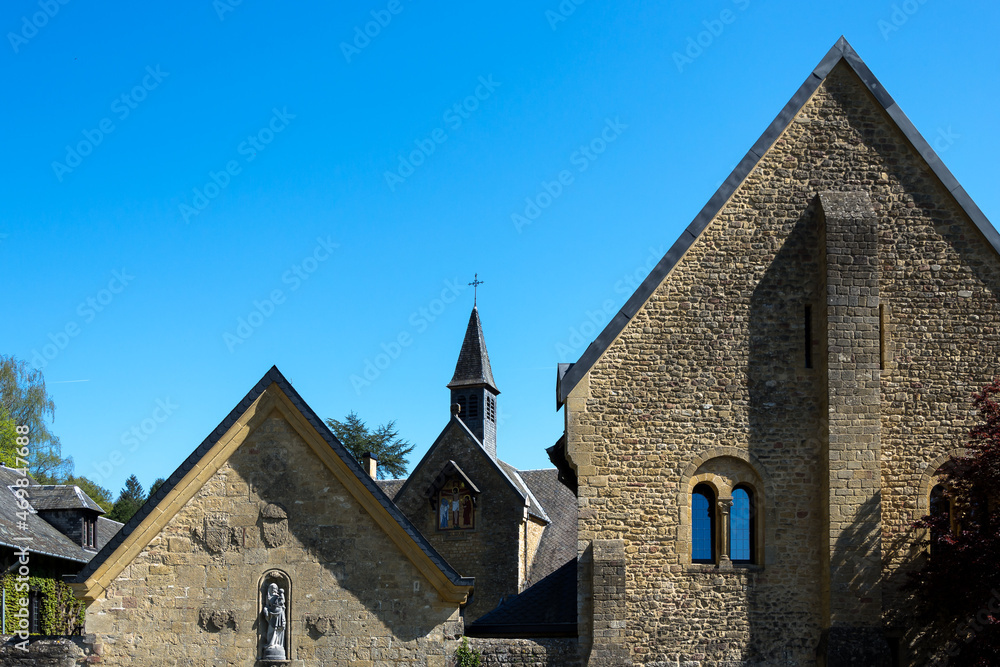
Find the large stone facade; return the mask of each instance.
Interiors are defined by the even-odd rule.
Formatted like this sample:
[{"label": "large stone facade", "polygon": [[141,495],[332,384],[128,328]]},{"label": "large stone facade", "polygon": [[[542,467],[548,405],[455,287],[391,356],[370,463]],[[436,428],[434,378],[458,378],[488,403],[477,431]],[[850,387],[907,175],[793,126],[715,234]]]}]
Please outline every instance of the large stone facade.
[{"label": "large stone facade", "polygon": [[[580,557],[598,540],[624,540],[625,622],[597,633],[602,608],[582,567],[580,583],[581,638],[585,653],[625,646],[634,664],[797,664],[889,664],[889,639],[903,634],[899,585],[903,570],[922,556],[912,549],[911,523],[926,511],[929,481],[947,453],[957,450],[968,431],[971,392],[999,372],[1000,266],[996,251],[851,67],[843,60],[830,71],[724,204],[565,398],[568,456],[578,475]],[[741,481],[754,488],[758,503],[756,563],[704,565],[691,563],[691,493],[696,482],[712,485],[721,500]],[[913,662],[903,635],[899,660]]]}]

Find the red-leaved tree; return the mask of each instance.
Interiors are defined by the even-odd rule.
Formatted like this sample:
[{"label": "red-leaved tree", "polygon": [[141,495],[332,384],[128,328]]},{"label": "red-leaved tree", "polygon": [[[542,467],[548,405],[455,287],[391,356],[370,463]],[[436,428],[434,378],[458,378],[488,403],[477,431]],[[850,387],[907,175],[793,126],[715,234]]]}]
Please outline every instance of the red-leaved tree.
[{"label": "red-leaved tree", "polygon": [[952,457],[941,478],[944,494],[932,502],[931,513],[914,525],[925,532],[929,555],[920,569],[912,573],[906,587],[915,601],[914,613],[924,632],[921,644],[936,657],[936,664],[987,666],[1000,665],[1000,513],[997,508],[1000,492],[1000,379],[996,379],[979,393],[974,394],[974,405],[980,416],[971,432],[965,455]]}]

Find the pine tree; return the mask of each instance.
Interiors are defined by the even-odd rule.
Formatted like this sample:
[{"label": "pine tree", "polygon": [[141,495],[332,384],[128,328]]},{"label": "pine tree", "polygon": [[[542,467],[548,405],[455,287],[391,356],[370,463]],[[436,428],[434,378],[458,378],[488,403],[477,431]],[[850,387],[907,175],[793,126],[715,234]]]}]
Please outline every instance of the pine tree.
[{"label": "pine tree", "polygon": [[378,461],[378,479],[405,477],[408,463],[407,455],[414,449],[414,445],[399,437],[393,420],[370,431],[353,410],[347,416],[343,422],[330,418],[326,420],[328,426],[338,439],[352,454],[359,462],[364,453],[371,453]]},{"label": "pine tree", "polygon": [[154,481],[150,487],[148,494],[149,497],[152,497],[166,481],[164,478],[159,478]]},{"label": "pine tree", "polygon": [[941,479],[946,494],[933,512],[914,525],[926,535],[922,545],[930,548],[921,568],[911,574],[905,588],[914,596],[916,619],[925,630],[920,640],[928,651],[934,651],[950,665],[970,665],[983,666],[1000,664],[1000,515],[1000,424],[1000,378],[974,395],[974,405],[979,414],[978,423],[972,428],[965,455],[952,457]]},{"label": "pine tree", "polygon": [[134,474],[126,480],[125,486],[121,491],[118,499],[108,516],[109,519],[123,523],[126,523],[139,509],[145,501],[146,497],[143,488]]}]

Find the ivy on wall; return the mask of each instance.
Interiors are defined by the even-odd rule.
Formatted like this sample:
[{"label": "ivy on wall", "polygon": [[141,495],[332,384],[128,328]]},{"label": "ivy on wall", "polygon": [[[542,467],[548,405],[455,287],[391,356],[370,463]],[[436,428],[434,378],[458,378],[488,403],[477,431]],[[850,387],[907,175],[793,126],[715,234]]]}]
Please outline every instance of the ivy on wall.
[{"label": "ivy on wall", "polygon": [[5,574],[0,579],[0,587],[6,594],[5,624],[2,633],[9,635],[18,631],[20,619],[14,616],[21,608],[19,602],[20,598],[28,598],[30,592],[38,591],[41,595],[40,614],[40,635],[82,635],[85,613],[85,603],[74,596],[72,589],[68,584],[52,578],[31,576],[28,579],[28,590],[22,590],[24,581],[18,583],[16,574]]}]

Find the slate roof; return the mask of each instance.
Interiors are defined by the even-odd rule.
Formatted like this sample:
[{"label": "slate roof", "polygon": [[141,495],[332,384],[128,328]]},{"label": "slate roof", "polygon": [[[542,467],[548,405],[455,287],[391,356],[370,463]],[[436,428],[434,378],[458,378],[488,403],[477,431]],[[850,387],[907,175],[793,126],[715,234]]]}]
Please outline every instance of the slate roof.
[{"label": "slate roof", "polygon": [[859,78],[940,181],[998,254],[1000,254],[1000,235],[941,160],[931,146],[918,131],[843,36],[830,50],[678,239],[599,335],[587,348],[575,364],[559,364],[557,374],[557,409],[562,406],[571,391],[594,365],[717,214],[744,180],[786,128],[835,66],[842,62],[846,63]]},{"label": "slate roof", "polygon": [[541,506],[545,509],[551,523],[545,528],[528,577],[528,582],[538,582],[553,572],[570,558],[576,559],[577,549],[577,529],[578,507],[576,496],[559,479],[557,469],[524,470],[519,471],[520,476],[526,483]]},{"label": "slate roof", "polygon": [[381,505],[443,574],[456,586],[474,586],[474,578],[461,576],[433,547],[391,500],[377,483],[362,469],[360,465],[279,371],[277,366],[273,366],[221,422],[167,479],[124,526],[79,573],[74,581],[83,584],[114,552],[184,477],[190,470],[199,465],[204,457],[218,441],[272,383],[277,385],[295,407]]},{"label": "slate roof", "polygon": [[398,492],[406,482],[406,478],[400,478],[398,479],[392,479],[376,480],[376,483],[390,499],[394,499]]},{"label": "slate roof", "polygon": [[107,518],[103,516],[99,516],[97,523],[97,549],[98,551],[104,547],[118,531],[122,528],[124,524]]},{"label": "slate roof", "polygon": [[81,489],[74,485],[39,485],[31,490],[31,504],[37,511],[69,509],[88,509],[104,514],[104,510]]},{"label": "slate roof", "polygon": [[548,637],[577,635],[577,561],[575,556],[545,578],[517,595],[501,602],[497,607],[466,627],[466,635],[474,637]]},{"label": "slate roof", "polygon": [[[83,564],[88,562],[94,557],[95,552],[85,550],[39,516],[33,507],[27,511],[24,522],[27,526],[26,530],[17,526],[21,519],[17,517],[17,513],[26,511],[20,509],[15,492],[17,480],[23,479],[21,474],[12,469],[0,465],[0,546],[19,549],[26,544],[30,553],[55,557]],[[30,479],[27,495],[29,504],[33,503],[33,493],[42,486]],[[32,537],[30,541],[19,539],[26,536]]]},{"label": "slate roof", "polygon": [[478,386],[485,385],[496,394],[501,393],[496,389],[477,307],[473,307],[453,377],[447,387],[454,388],[465,386]]},{"label": "slate roof", "polygon": [[538,501],[530,488],[521,477],[519,471],[509,464],[501,460],[497,459],[497,463],[502,471],[527,501],[529,514],[545,522],[552,522],[544,508]]}]

